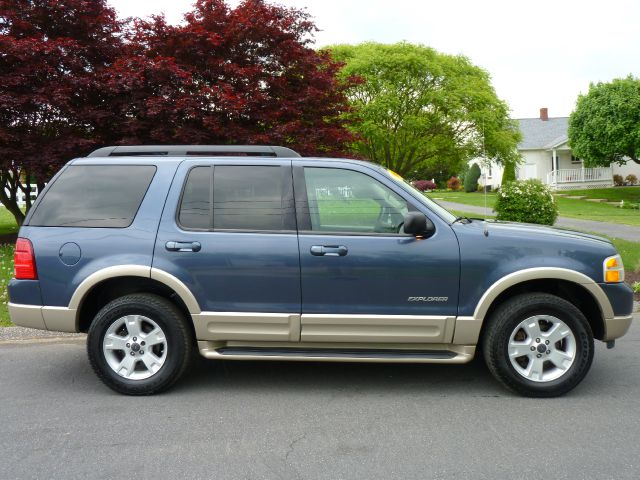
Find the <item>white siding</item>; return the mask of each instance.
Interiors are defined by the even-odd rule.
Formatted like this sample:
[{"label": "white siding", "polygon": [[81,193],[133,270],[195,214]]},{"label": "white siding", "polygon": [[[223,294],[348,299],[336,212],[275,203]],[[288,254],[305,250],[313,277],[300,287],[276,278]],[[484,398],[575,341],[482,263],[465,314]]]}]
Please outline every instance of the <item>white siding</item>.
[{"label": "white siding", "polygon": [[543,150],[529,150],[527,151],[521,151],[522,161],[521,165],[518,166],[517,173],[518,179],[525,179],[525,171],[527,170],[524,165],[536,165],[536,177],[543,182],[546,182],[547,174],[551,169],[551,153]]},{"label": "white siding", "polygon": [[612,164],[613,175],[620,175],[624,178],[630,174],[634,174],[640,181],[640,165],[636,163],[631,160],[630,159],[627,163],[621,166],[616,164]]}]

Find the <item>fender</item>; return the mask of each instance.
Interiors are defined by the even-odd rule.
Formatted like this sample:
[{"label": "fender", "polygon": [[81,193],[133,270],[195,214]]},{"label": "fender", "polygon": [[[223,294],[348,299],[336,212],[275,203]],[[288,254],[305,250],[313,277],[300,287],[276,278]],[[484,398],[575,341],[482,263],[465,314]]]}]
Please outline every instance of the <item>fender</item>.
[{"label": "fender", "polygon": [[88,292],[96,285],[105,280],[118,277],[134,276],[150,278],[160,282],[175,291],[184,303],[191,314],[200,314],[201,310],[197,301],[186,285],[176,277],[164,271],[159,269],[141,265],[121,265],[104,268],[95,272],[89,276],[78,286],[71,299],[68,306],[69,309],[77,310]]},{"label": "fender", "polygon": [[478,302],[473,317],[457,316],[453,344],[476,344],[479,338],[480,331],[487,312],[498,296],[509,288],[521,283],[532,280],[551,279],[563,280],[578,284],[587,290],[594,298],[600,309],[604,321],[614,319],[614,312],[608,297],[596,282],[591,278],[579,272],[568,269],[552,267],[538,267],[516,271],[504,276],[489,287]]}]

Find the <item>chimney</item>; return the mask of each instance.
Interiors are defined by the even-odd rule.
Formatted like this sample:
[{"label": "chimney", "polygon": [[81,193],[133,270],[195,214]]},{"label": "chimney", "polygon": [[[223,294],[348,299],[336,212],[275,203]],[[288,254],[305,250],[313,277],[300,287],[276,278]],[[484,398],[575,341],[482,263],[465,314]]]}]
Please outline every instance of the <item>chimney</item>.
[{"label": "chimney", "polygon": [[548,108],[544,107],[545,108],[540,108],[540,120],[543,121],[547,121],[549,117],[548,116]]}]

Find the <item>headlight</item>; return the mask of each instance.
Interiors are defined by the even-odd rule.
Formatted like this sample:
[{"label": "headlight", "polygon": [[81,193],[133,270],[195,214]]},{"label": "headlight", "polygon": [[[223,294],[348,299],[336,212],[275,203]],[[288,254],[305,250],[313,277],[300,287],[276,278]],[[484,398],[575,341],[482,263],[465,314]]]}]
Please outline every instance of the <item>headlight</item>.
[{"label": "headlight", "polygon": [[621,257],[620,255],[617,255],[606,258],[603,263],[603,274],[604,282],[609,283],[616,283],[623,282],[625,277],[624,272],[624,268]]}]

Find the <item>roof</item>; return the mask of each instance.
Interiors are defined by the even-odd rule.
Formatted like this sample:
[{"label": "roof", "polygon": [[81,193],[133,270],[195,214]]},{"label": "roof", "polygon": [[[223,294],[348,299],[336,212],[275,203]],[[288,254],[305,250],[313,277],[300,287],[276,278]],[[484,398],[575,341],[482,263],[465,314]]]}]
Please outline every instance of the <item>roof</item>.
[{"label": "roof", "polygon": [[544,121],[539,118],[535,118],[515,119],[519,124],[523,139],[518,145],[518,150],[547,149],[553,148],[567,142],[568,138],[567,134],[568,130],[568,117],[555,117]]}]

